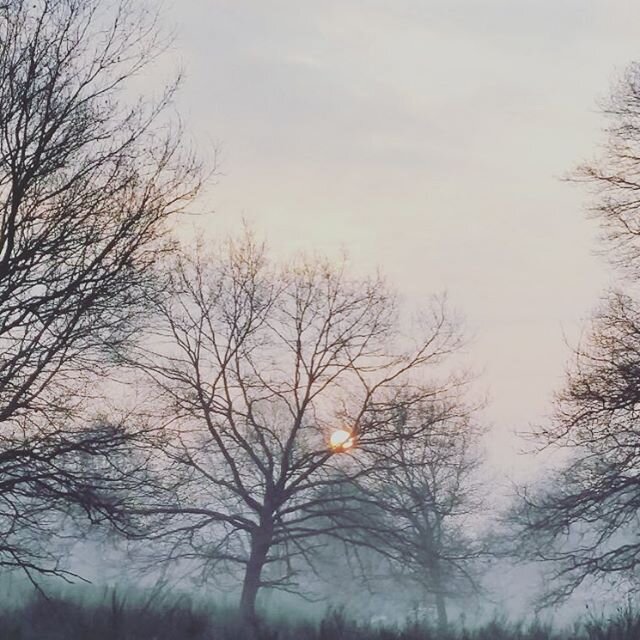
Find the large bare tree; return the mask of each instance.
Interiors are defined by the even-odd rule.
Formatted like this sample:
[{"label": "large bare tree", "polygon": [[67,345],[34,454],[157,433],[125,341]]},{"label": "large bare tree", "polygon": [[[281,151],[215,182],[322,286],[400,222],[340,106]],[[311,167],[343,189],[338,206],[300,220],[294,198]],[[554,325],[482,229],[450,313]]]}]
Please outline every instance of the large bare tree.
[{"label": "large bare tree", "polygon": [[176,87],[174,82],[154,102],[124,99],[133,92],[130,81],[144,71],[163,48],[154,15],[125,0],[111,3],[94,0],[8,0],[0,4],[0,565],[22,568],[28,572],[58,572],[52,541],[54,511],[75,502],[91,513],[109,514],[114,504],[99,492],[101,485],[93,471],[84,475],[83,469],[104,467],[109,452],[127,440],[122,428],[111,426],[85,428],[86,399],[97,402],[96,380],[117,358],[147,314],[143,303],[154,284],[151,267],[168,247],[167,220],[191,198],[198,186],[198,169],[189,155],[182,152],[179,131],[172,131],[164,114]]},{"label": "large bare tree", "polygon": [[591,213],[602,227],[604,252],[623,276],[618,289],[609,292],[595,313],[585,338],[577,350],[563,390],[557,396],[553,418],[533,433],[545,451],[560,449],[562,462],[557,470],[535,485],[524,489],[512,515],[520,526],[518,535],[519,549],[526,557],[544,562],[552,569],[543,603],[553,603],[568,596],[580,585],[595,580],[613,581],[635,588],[640,560],[638,525],[640,501],[640,426],[637,421],[640,402],[640,313],[637,296],[638,263],[640,254],[640,67],[636,64],[629,67],[615,86],[605,112],[609,119],[608,138],[599,159],[580,168],[578,178],[591,184],[594,198]]},{"label": "large bare tree", "polygon": [[335,530],[330,510],[345,507],[335,487],[368,471],[366,450],[394,441],[398,435],[385,419],[390,397],[410,389],[415,396],[431,396],[433,389],[424,385],[426,372],[457,346],[460,336],[439,305],[421,319],[422,336],[417,339],[404,331],[395,297],[381,279],[351,278],[343,265],[335,267],[323,260],[301,259],[282,267],[270,265],[262,247],[249,238],[227,244],[227,250],[209,259],[202,250],[171,265],[166,288],[168,294],[156,307],[158,322],[136,361],[154,383],[155,422],[167,425],[152,441],[159,469],[156,486],[148,485],[150,495],[140,513],[163,518],[163,529],[155,534],[172,543],[167,558],[191,559],[207,573],[242,570],[241,611],[253,619],[260,586],[292,588],[300,561],[309,560],[313,541]]}]

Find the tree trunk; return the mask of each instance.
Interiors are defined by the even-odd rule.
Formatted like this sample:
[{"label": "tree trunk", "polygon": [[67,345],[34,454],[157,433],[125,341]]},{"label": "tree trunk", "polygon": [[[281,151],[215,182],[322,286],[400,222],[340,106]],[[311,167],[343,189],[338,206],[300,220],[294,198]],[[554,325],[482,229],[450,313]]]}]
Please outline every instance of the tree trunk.
[{"label": "tree trunk", "polygon": [[437,620],[438,629],[443,630],[448,626],[448,618],[446,606],[446,601],[444,596],[441,591],[437,591],[435,595],[436,602],[436,606]]},{"label": "tree trunk", "polygon": [[436,511],[432,514],[428,508],[423,510],[423,515],[425,527],[424,533],[426,537],[426,564],[429,570],[429,575],[431,582],[431,591],[435,598],[437,622],[438,629],[442,631],[446,629],[448,625],[448,618],[446,606],[444,578],[442,574],[441,561],[439,554],[442,549],[441,535],[442,531],[442,520],[440,515]]},{"label": "tree trunk", "polygon": [[240,612],[243,618],[253,624],[256,620],[256,602],[257,594],[261,585],[261,573],[266,562],[267,556],[271,543],[271,534],[270,530],[266,531],[261,527],[252,534],[250,553],[245,572],[240,602]]},{"label": "tree trunk", "polygon": [[432,567],[432,574],[436,607],[437,625],[439,630],[444,630],[448,625],[448,618],[446,606],[446,601],[444,593],[444,588],[441,570],[439,560],[437,558]]}]

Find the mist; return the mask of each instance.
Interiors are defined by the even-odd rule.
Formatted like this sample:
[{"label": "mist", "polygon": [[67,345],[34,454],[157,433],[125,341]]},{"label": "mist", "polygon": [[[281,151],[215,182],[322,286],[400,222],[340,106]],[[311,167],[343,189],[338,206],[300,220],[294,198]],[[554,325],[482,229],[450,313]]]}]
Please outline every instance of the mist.
[{"label": "mist", "polygon": [[407,638],[636,638],[638,631],[640,404],[640,74],[634,30],[640,11],[623,2],[443,2],[327,2],[314,6],[291,2],[96,0],[8,0],[0,15],[0,638]]}]

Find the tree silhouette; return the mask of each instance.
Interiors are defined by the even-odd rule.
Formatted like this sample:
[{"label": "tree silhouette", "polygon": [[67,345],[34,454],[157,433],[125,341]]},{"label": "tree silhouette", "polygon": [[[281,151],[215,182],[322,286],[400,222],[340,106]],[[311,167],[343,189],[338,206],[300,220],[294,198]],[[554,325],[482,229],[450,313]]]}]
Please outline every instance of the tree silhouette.
[{"label": "tree silhouette", "polygon": [[[344,267],[334,267],[323,261],[302,259],[282,268],[269,265],[264,249],[249,238],[229,244],[224,255],[208,258],[198,251],[171,266],[166,298],[157,304],[158,323],[135,362],[153,382],[156,422],[167,425],[151,442],[159,468],[156,484],[139,513],[163,520],[155,535],[166,538],[168,559],[196,559],[205,575],[243,568],[241,610],[246,617],[254,619],[257,594],[261,586],[292,588],[301,561],[311,561],[312,544],[337,528],[329,516],[346,506],[335,488],[370,471],[366,452],[398,437],[384,418],[390,395],[409,388],[418,396],[433,393],[422,385],[424,373],[458,346],[459,334],[439,305],[422,324],[423,337],[416,340],[403,335],[395,298],[381,279],[365,280],[350,278]],[[337,429],[348,430],[351,441],[331,447],[331,434]]]},{"label": "tree silhouette", "polygon": [[638,470],[640,466],[640,430],[638,426],[638,403],[640,399],[640,317],[636,295],[640,243],[640,67],[632,64],[617,84],[605,109],[609,120],[607,145],[600,160],[581,167],[576,178],[587,181],[593,188],[595,200],[590,214],[602,225],[604,250],[623,278],[618,289],[610,292],[595,313],[585,339],[577,350],[563,390],[557,395],[553,419],[537,428],[533,435],[546,451],[554,448],[564,450],[561,467],[533,486],[524,488],[511,516],[518,527],[517,548],[525,557],[547,563],[552,571],[541,603],[554,603],[568,596],[580,585],[591,580],[608,580],[634,588],[640,557],[637,530],[640,501]]},{"label": "tree silhouette", "polygon": [[113,502],[101,496],[96,476],[83,477],[81,459],[91,456],[102,459],[128,439],[120,427],[102,425],[85,429],[87,401],[97,402],[97,378],[116,362],[147,314],[143,302],[155,285],[151,274],[158,257],[169,248],[167,220],[190,200],[198,187],[198,166],[182,151],[179,132],[171,132],[164,114],[177,85],[171,84],[154,104],[141,100],[128,107],[123,98],[129,80],[144,70],[163,48],[153,15],[136,10],[132,2],[104,3],[93,0],[11,0],[0,8],[0,564],[33,573],[61,571],[51,550],[56,510],[75,503],[90,513],[113,514]]}]

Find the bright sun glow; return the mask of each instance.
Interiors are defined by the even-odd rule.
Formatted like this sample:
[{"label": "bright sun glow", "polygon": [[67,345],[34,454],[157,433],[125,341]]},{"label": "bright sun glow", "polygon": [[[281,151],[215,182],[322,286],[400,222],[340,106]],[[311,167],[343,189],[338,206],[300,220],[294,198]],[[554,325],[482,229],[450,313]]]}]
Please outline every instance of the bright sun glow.
[{"label": "bright sun glow", "polygon": [[330,440],[330,444],[332,449],[340,451],[344,451],[349,449],[354,445],[354,440],[350,432],[346,430],[335,430],[331,435]]}]

